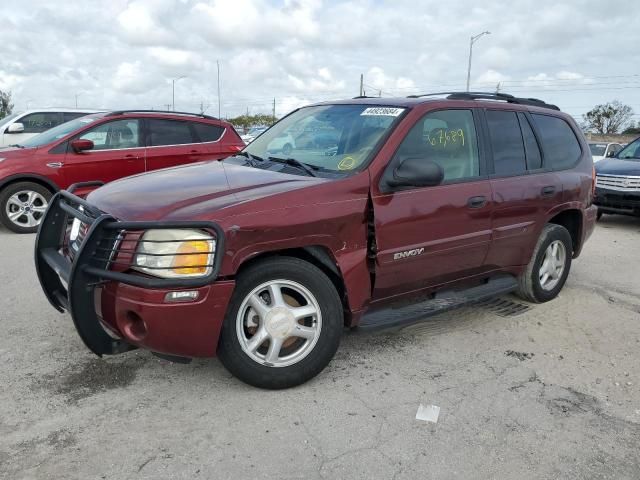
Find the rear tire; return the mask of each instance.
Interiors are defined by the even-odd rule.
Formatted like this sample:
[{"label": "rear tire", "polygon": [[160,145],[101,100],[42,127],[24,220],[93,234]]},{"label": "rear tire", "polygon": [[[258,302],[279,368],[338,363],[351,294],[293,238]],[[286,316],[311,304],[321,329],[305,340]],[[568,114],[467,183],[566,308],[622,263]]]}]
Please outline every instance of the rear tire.
[{"label": "rear tire", "polygon": [[535,303],[541,303],[549,301],[556,297],[564,286],[570,270],[573,251],[572,237],[564,226],[553,224],[546,224],[539,238],[530,261],[525,270],[518,279],[519,285],[516,294],[525,300]]},{"label": "rear tire", "polygon": [[220,338],[218,354],[223,364],[234,376],[253,386],[269,389],[289,388],[304,383],[321,372],[332,359],[340,343],[344,321],[344,315],[341,300],[331,280],[317,267],[305,261],[290,257],[273,257],[255,264],[240,274],[224,322]]},{"label": "rear tire", "polygon": [[3,225],[10,230],[16,233],[35,233],[38,229],[52,195],[51,191],[39,184],[32,182],[20,182],[9,185],[0,193],[0,220]]}]

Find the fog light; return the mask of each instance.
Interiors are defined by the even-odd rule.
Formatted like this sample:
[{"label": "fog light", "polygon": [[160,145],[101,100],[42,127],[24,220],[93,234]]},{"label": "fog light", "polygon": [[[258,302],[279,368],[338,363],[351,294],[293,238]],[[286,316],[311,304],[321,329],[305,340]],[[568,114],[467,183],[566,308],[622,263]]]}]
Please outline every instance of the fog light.
[{"label": "fog light", "polygon": [[165,295],[165,302],[169,303],[180,302],[186,302],[195,301],[199,295],[199,291],[173,291],[175,292],[170,292]]}]

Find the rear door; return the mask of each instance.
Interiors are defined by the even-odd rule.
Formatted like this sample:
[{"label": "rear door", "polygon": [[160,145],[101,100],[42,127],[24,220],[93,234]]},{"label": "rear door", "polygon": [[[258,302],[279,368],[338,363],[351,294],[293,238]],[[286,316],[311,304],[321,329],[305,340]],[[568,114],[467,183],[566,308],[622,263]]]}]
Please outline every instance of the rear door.
[{"label": "rear door", "polygon": [[557,173],[546,167],[538,139],[532,124],[531,117],[528,113],[503,110],[487,110],[485,112],[488,149],[491,154],[492,161],[489,166],[494,207],[492,217],[492,241],[486,261],[488,266],[494,268],[505,268],[526,264],[529,260],[533,247],[546,220],[547,211],[562,201],[562,183]]},{"label": "rear door", "polygon": [[[94,149],[77,153],[68,147],[63,164],[59,166],[66,181],[67,185],[78,182],[98,180],[106,183],[120,178],[144,172],[144,161],[145,149],[142,143],[140,120],[135,118],[127,118],[102,123],[81,133],[72,139],[69,143],[74,139],[87,139],[93,141]],[[52,162],[51,168],[55,168]]]},{"label": "rear door", "polygon": [[146,169],[149,171],[186,164],[198,161],[206,156],[206,148],[199,141],[192,123],[186,120],[146,118],[146,146]]},{"label": "rear door", "polygon": [[379,299],[435,286],[476,274],[483,270],[483,261],[488,251],[491,234],[491,190],[485,171],[482,150],[479,145],[475,116],[473,109],[449,109],[429,112],[416,122],[403,141],[390,162],[385,173],[392,172],[403,158],[414,157],[437,163],[444,169],[445,175],[442,185],[430,187],[397,189],[373,196],[377,256],[374,298]]}]

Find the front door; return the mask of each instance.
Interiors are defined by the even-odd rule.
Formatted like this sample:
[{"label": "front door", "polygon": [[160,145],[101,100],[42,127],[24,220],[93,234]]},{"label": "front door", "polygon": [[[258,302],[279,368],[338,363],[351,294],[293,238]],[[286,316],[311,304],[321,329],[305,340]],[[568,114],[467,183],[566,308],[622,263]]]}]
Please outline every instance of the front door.
[{"label": "front door", "polygon": [[481,272],[491,237],[491,188],[485,173],[475,125],[474,112],[469,109],[453,109],[429,112],[415,124],[401,144],[388,166],[390,172],[405,158],[418,158],[439,164],[445,172],[443,184],[430,187],[392,189],[373,197],[377,257],[374,300],[437,286]]},{"label": "front door", "polygon": [[75,138],[92,140],[94,144],[94,149],[77,153],[69,148],[65,156],[64,163],[60,166],[63,177],[68,185],[78,182],[99,180],[106,183],[124,177],[145,172],[145,149],[141,142],[140,123],[138,119],[128,118],[103,123],[81,133]]}]

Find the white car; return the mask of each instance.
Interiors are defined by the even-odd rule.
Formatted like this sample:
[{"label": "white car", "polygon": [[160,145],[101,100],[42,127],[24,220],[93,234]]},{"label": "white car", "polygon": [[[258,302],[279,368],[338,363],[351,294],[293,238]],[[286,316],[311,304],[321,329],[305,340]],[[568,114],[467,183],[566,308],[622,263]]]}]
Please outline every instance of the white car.
[{"label": "white car", "polygon": [[268,144],[267,148],[267,152],[272,153],[281,153],[285,155],[290,155],[293,149],[296,148],[295,141],[290,133],[284,132],[276,137]]},{"label": "white car", "polygon": [[46,108],[44,109],[32,109],[12,114],[4,118],[0,119],[0,147],[11,145],[20,144],[26,140],[49,129],[79,117],[93,113],[97,113],[101,110],[81,109]]},{"label": "white car", "polygon": [[253,141],[257,137],[269,128],[265,126],[261,126],[259,127],[252,127],[246,134],[242,135],[241,134],[241,138],[247,145]]},{"label": "white car", "polygon": [[606,158],[614,157],[624,147],[620,144],[616,143],[606,143],[589,143],[590,150],[593,158],[594,163]]}]

